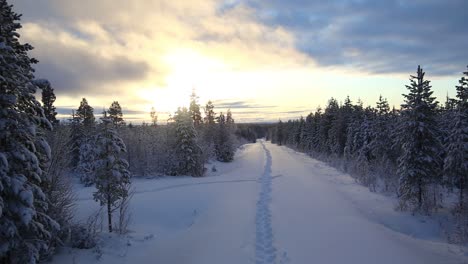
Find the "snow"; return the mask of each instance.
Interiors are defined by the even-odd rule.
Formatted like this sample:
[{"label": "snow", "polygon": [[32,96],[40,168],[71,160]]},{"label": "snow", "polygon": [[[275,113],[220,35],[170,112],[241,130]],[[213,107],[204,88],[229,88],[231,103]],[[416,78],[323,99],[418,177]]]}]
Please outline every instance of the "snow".
[{"label": "snow", "polygon": [[[396,199],[371,192],[366,188],[356,184],[351,177],[305,155],[264,141],[253,144],[245,145],[237,152],[233,163],[213,163],[208,166],[208,175],[200,178],[184,177],[133,178],[135,194],[131,202],[133,220],[129,227],[131,231],[128,235],[102,233],[97,249],[82,250],[65,248],[54,258],[53,263],[255,263],[445,263],[467,263],[468,259],[465,248],[445,243],[437,223],[429,218],[416,217],[394,210]],[[78,215],[83,221],[100,206],[91,198],[95,187],[77,187],[78,205]],[[214,165],[217,171],[210,170]]]}]

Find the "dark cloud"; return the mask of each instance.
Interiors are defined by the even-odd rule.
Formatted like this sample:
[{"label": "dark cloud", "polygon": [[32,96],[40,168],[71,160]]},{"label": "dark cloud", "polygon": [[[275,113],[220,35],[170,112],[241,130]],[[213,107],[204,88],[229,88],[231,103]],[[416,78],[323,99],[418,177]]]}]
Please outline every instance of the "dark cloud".
[{"label": "dark cloud", "polygon": [[423,65],[428,72],[435,75],[444,75],[457,74],[464,69],[468,61],[468,31],[466,13],[468,9],[468,0],[427,1],[419,0],[413,1],[391,0],[380,1],[368,0],[350,0],[316,1],[302,0],[283,1],[277,0],[269,1],[245,0],[244,3],[257,10],[258,18],[265,23],[274,26],[281,26],[292,31],[295,35],[297,48],[308,54],[323,66],[346,66],[376,73],[413,72],[418,64]]},{"label": "dark cloud", "polygon": [[77,95],[92,91],[96,95],[103,94],[109,92],[95,88],[101,84],[118,83],[116,82],[141,79],[147,74],[149,67],[145,62],[138,61],[134,61],[122,56],[104,57],[94,53],[84,48],[80,48],[72,46],[68,46],[58,43],[54,43],[35,41],[34,44],[38,52],[32,54],[40,61],[37,66],[36,77],[49,79],[59,94]]}]

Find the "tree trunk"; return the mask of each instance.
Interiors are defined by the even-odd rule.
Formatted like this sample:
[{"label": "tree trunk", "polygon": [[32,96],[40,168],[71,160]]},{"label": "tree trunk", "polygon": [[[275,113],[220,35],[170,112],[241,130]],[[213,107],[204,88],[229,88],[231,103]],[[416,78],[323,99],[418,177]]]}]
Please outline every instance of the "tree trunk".
[{"label": "tree trunk", "polygon": [[109,231],[111,234],[113,230],[112,229],[112,215],[111,210],[110,195],[108,194],[107,210],[108,212],[108,225]]},{"label": "tree trunk", "polygon": [[422,187],[420,182],[419,181],[418,188],[418,209],[420,210],[422,207]]}]

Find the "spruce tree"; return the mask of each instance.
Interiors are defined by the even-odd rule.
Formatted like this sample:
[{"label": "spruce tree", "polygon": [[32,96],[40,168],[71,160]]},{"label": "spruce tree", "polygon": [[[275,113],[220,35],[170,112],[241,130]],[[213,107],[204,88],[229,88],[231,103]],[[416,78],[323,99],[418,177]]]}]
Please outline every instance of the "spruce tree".
[{"label": "spruce tree", "polygon": [[203,143],[203,147],[204,147],[203,151],[206,160],[210,158],[215,156],[214,146],[214,142],[216,126],[216,114],[214,111],[214,106],[212,102],[208,101],[204,109],[205,114],[202,132],[201,136]]},{"label": "spruce tree", "polygon": [[439,180],[441,163],[440,154],[440,144],[438,140],[438,133],[435,121],[435,112],[438,103],[432,95],[433,91],[431,90],[430,81],[424,79],[425,74],[419,65],[416,76],[411,76],[410,81],[410,85],[406,86],[408,90],[408,94],[404,94],[405,99],[402,105],[402,118],[399,128],[398,140],[402,148],[402,153],[398,160],[399,192],[400,207],[404,209],[410,206],[414,209],[428,212],[435,207],[433,197],[430,193],[430,186]]},{"label": "spruce tree", "polygon": [[58,124],[58,120],[56,118],[57,113],[56,111],[56,107],[53,105],[56,99],[56,97],[54,93],[54,89],[52,88],[50,83],[48,80],[44,79],[38,79],[34,81],[34,84],[38,86],[42,91],[42,103],[44,111],[45,116],[49,121],[50,123],[54,125]]},{"label": "spruce tree", "polygon": [[198,97],[195,92],[195,90],[193,90],[191,95],[190,98],[190,105],[189,110],[192,120],[196,129],[197,128],[202,124],[202,119],[200,110],[200,106],[198,102]]},{"label": "spruce tree", "polygon": [[151,121],[153,126],[157,126],[158,116],[156,111],[154,107],[152,107],[150,113]]},{"label": "spruce tree", "polygon": [[[468,78],[463,77],[459,80],[459,84],[456,88],[457,92],[456,109],[455,114],[452,120],[453,124],[446,144],[446,149],[447,153],[444,164],[444,174],[451,186],[455,186],[459,189],[458,210],[463,211],[468,210],[466,207],[467,198],[468,170]],[[468,71],[463,73],[468,77]]]},{"label": "spruce tree", "polygon": [[113,232],[112,219],[112,212],[115,210],[119,200],[124,199],[128,196],[128,190],[127,185],[130,184],[130,173],[128,170],[128,163],[121,155],[126,152],[126,147],[123,141],[119,136],[112,124],[112,119],[107,116],[106,111],[102,119],[101,127],[96,139],[97,156],[95,161],[96,173],[95,181],[97,190],[94,194],[94,199],[107,207],[108,225],[109,232]]},{"label": "spruce tree", "polygon": [[[77,110],[72,113],[72,117],[71,122],[73,128],[71,134],[72,148],[73,158],[71,162],[72,167],[78,169],[82,168],[88,165],[83,166],[83,163],[86,163],[88,159],[86,148],[87,145],[94,145],[93,139],[95,131],[95,124],[94,109],[90,106],[85,98],[83,98]],[[89,185],[88,181],[84,181],[85,185]]]},{"label": "spruce tree", "polygon": [[206,105],[204,110],[205,112],[204,123],[210,125],[214,125],[216,120],[216,114],[214,111],[214,106],[212,102],[210,101],[208,101]]},{"label": "spruce tree", "polygon": [[[221,111],[218,117],[218,121],[217,134],[215,142],[215,151],[217,160],[224,162],[229,162],[233,160],[235,151],[233,141],[230,130],[230,125],[227,119]],[[230,120],[233,118],[230,116]],[[229,121],[229,122],[233,122],[233,121]]]},{"label": "spruce tree", "polygon": [[176,170],[178,175],[183,175],[202,176],[204,172],[204,165],[202,161],[202,151],[200,147],[197,143],[197,133],[193,125],[192,117],[186,107],[182,108],[179,108],[174,116],[175,126],[176,151],[175,149],[176,157]]},{"label": "spruce tree", "polygon": [[19,35],[16,31],[22,27],[19,22],[20,16],[12,11],[12,7],[4,0],[0,0],[0,263],[36,263],[44,256],[48,255],[52,249],[50,244],[55,232],[59,229],[58,224],[48,215],[47,200],[40,186],[44,183],[45,179],[43,169],[46,165],[42,162],[50,157],[50,148],[39,132],[40,127],[49,128],[52,126],[45,117],[44,112],[40,104],[35,98],[37,87],[33,83],[34,76],[31,64],[38,61],[29,57],[27,53],[33,46],[19,43]]},{"label": "spruce tree", "polygon": [[118,126],[124,126],[125,124],[123,117],[122,109],[118,101],[114,101],[109,108],[107,112],[108,113],[108,117],[112,122],[113,125],[117,127]]}]

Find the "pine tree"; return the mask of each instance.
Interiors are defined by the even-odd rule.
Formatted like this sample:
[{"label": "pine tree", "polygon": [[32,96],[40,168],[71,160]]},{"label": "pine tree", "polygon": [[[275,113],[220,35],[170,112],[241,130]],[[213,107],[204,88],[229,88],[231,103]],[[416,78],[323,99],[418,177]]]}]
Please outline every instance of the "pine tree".
[{"label": "pine tree", "polygon": [[189,111],[185,108],[179,108],[174,117],[175,124],[176,150],[175,149],[177,162],[176,167],[177,174],[182,175],[202,176],[204,172],[204,165],[202,161],[202,152],[200,147],[197,143],[197,134]]},{"label": "pine tree", "polygon": [[31,64],[38,61],[29,57],[27,53],[33,48],[29,45],[19,43],[19,35],[16,31],[22,27],[19,22],[20,16],[12,11],[12,7],[4,0],[0,0],[0,263],[37,263],[41,257],[48,255],[53,248],[49,247],[55,233],[59,228],[58,224],[48,215],[47,200],[40,186],[44,183],[45,179],[43,169],[45,167],[44,160],[50,157],[50,148],[39,132],[39,127],[50,128],[51,124],[46,119],[41,105],[34,97],[37,87],[33,83],[34,76]]},{"label": "pine tree", "polygon": [[[85,98],[83,98],[77,110],[72,113],[71,123],[72,127],[71,139],[72,143],[72,149],[73,157],[71,161],[71,166],[74,168],[79,169],[79,167],[85,167],[80,164],[89,158],[86,157],[87,153],[81,153],[86,150],[86,145],[89,144],[93,145],[93,140],[95,125],[94,109],[90,106]],[[84,183],[87,185],[89,183]]]},{"label": "pine tree", "polygon": [[432,95],[430,81],[424,79],[425,74],[420,66],[418,66],[417,75],[410,78],[410,85],[406,86],[409,91],[409,94],[404,94],[405,100],[402,106],[402,121],[399,127],[399,133],[398,140],[402,147],[402,153],[398,160],[399,190],[400,207],[404,209],[411,205],[417,210],[429,211],[435,207],[435,202],[431,196],[429,188],[431,184],[436,183],[439,179],[441,163],[440,156],[440,145],[437,139],[438,133],[435,121],[435,112],[438,103]]},{"label": "pine tree", "polygon": [[376,111],[377,109],[377,115],[372,125],[373,135],[373,139],[370,145],[371,145],[372,153],[374,157],[378,157],[380,159],[386,159],[388,151],[391,147],[391,143],[388,131],[388,122],[390,109],[387,100],[381,96],[380,96],[378,101]]},{"label": "pine tree", "polygon": [[54,89],[52,88],[50,83],[48,80],[44,79],[36,79],[38,80],[34,80],[34,84],[39,87],[42,91],[42,103],[44,111],[45,116],[49,121],[50,123],[54,125],[58,124],[58,120],[56,118],[57,113],[56,111],[56,107],[53,105],[56,99],[56,97],[54,93]]},{"label": "pine tree", "polygon": [[[218,117],[218,123],[217,134],[215,142],[215,151],[217,160],[224,162],[229,162],[233,160],[235,151],[233,142],[230,130],[228,120],[221,111]],[[229,122],[234,122],[231,116],[230,120]]]},{"label": "pine tree", "polygon": [[195,92],[195,90],[193,90],[191,95],[190,98],[190,105],[189,110],[192,120],[196,129],[197,128],[202,124],[202,119],[200,110],[200,106],[198,102],[198,97]]},{"label": "pine tree", "polygon": [[88,103],[86,99],[87,98],[82,98],[82,100],[78,109],[77,109],[75,114],[82,120],[82,124],[87,128],[93,127],[95,124],[94,109]]},{"label": "pine tree", "polygon": [[95,148],[96,144],[96,138],[94,135],[90,135],[80,140],[79,151],[79,158],[76,170],[80,173],[80,180],[86,187],[93,185],[95,182],[95,162],[97,153]]},{"label": "pine tree", "polygon": [[71,118],[69,119],[71,130],[70,136],[71,146],[71,150],[72,156],[70,160],[70,167],[75,169],[78,165],[80,157],[80,151],[81,141],[85,134],[84,128],[82,124],[82,118],[75,114],[75,110],[72,110]]},{"label": "pine tree", "polygon": [[156,111],[154,107],[152,107],[150,113],[151,121],[153,126],[157,126],[158,116]]},{"label": "pine tree", "polygon": [[109,108],[107,112],[108,114],[108,118],[110,118],[112,122],[113,125],[117,127],[118,126],[124,126],[125,124],[123,117],[122,109],[118,101],[114,101]]},{"label": "pine tree", "polygon": [[333,119],[329,133],[329,143],[331,151],[336,157],[342,157],[345,146],[347,131],[347,127],[349,124],[349,120],[352,114],[353,107],[350,99],[348,95],[345,101],[344,105],[338,109],[336,109],[334,114]]},{"label": "pine tree", "polygon": [[[466,204],[467,197],[466,196],[468,180],[468,78],[462,77],[459,81],[460,85],[456,86],[457,93],[456,108],[455,114],[452,120],[451,120],[453,124],[450,130],[450,134],[447,141],[446,146],[447,153],[444,164],[444,173],[451,186],[456,186],[459,190],[458,210],[463,211],[467,211]],[[463,73],[468,77],[468,71]]]},{"label": "pine tree", "polygon": [[333,132],[332,128],[333,124],[337,118],[339,107],[338,102],[332,97],[329,101],[324,113],[321,119],[319,135],[320,147],[320,152],[327,155],[331,153],[331,146],[333,143]]},{"label": "pine tree", "polygon": [[229,128],[231,131],[234,130],[235,122],[233,118],[232,113],[230,109],[228,109],[226,115],[226,123]]},{"label": "pine tree", "polygon": [[201,132],[202,143],[204,156],[204,159],[207,160],[215,156],[214,143],[215,134],[216,126],[216,114],[214,111],[214,104],[209,100],[204,109],[205,115],[204,119],[203,128]]},{"label": "pine tree", "polygon": [[313,145],[313,139],[315,135],[315,127],[314,116],[312,113],[308,114],[305,120],[303,135],[303,144],[302,148],[308,153],[310,153],[312,149]]},{"label": "pine tree", "polygon": [[285,144],[285,134],[283,121],[279,120],[278,125],[277,123],[275,134],[276,134],[276,138],[275,143],[276,143],[281,146],[281,145]]},{"label": "pine tree", "polygon": [[96,186],[97,190],[94,194],[94,199],[107,207],[108,223],[109,232],[113,232],[112,219],[112,212],[114,211],[119,200],[124,199],[128,196],[128,184],[130,184],[130,173],[128,170],[128,164],[126,160],[122,158],[122,154],[126,152],[126,147],[124,143],[117,133],[115,129],[112,125],[112,119],[108,117],[105,112],[102,120],[101,129],[96,139],[97,155],[97,160],[95,161],[96,171]]},{"label": "pine tree", "polygon": [[216,114],[214,111],[214,106],[212,102],[210,101],[209,100],[205,107],[204,111],[205,111],[204,123],[210,125],[214,125],[216,120]]}]

